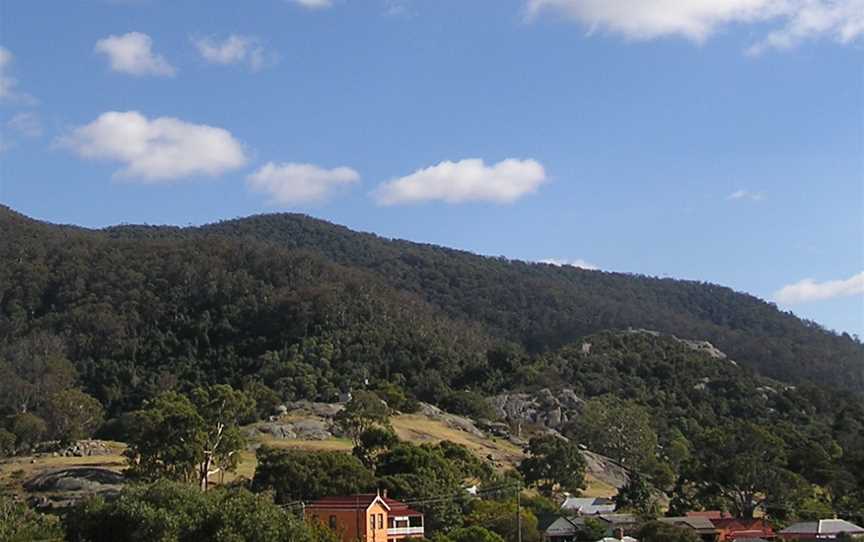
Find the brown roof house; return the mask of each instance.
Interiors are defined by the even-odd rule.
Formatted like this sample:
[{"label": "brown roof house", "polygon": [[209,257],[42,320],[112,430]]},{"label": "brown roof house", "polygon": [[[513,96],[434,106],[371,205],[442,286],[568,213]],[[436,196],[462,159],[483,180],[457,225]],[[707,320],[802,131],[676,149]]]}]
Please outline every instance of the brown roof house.
[{"label": "brown roof house", "polygon": [[385,494],[363,494],[328,497],[316,501],[306,506],[305,513],[307,519],[320,521],[339,534],[343,542],[394,542],[408,538],[422,538],[424,534],[423,514],[396,500],[388,498]]},{"label": "brown roof house", "polygon": [[705,542],[715,542],[719,540],[721,531],[715,527],[711,520],[707,517],[701,516],[666,517],[658,518],[659,521],[695,531],[699,538]]}]

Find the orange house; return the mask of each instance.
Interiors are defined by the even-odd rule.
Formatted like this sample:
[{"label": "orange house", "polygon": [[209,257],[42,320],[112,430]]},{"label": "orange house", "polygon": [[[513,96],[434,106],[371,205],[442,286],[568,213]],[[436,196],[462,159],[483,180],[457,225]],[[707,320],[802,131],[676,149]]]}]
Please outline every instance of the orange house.
[{"label": "orange house", "polygon": [[307,505],[305,512],[307,518],[319,521],[339,533],[343,542],[394,542],[408,538],[424,537],[423,515],[397,500],[388,498],[385,494],[360,494],[348,496],[327,497]]},{"label": "orange house", "polygon": [[774,540],[776,535],[770,524],[763,518],[746,519],[742,518],[735,518],[721,511],[711,510],[710,511],[688,512],[686,517],[697,517],[709,519],[718,531],[718,542],[732,542],[741,539],[751,539]]}]

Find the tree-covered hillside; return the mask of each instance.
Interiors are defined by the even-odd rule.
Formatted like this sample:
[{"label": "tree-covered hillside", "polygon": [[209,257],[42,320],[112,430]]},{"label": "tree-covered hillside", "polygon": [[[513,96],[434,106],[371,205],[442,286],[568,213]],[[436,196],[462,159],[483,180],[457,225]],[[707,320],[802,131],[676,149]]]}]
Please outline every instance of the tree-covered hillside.
[{"label": "tree-covered hillside", "polygon": [[332,263],[316,252],[282,249],[244,240],[213,238],[205,240],[121,240],[74,228],[60,228],[32,222],[4,212],[0,259],[7,264],[0,268],[0,339],[8,345],[45,333],[60,335],[86,387],[113,412],[124,411],[160,390],[212,382],[230,382],[239,386],[249,376],[264,379],[285,398],[335,399],[339,393],[367,380],[388,379],[417,390],[426,382],[450,382],[474,365],[483,364],[489,340],[478,327],[454,322],[416,296],[388,288],[380,277]]},{"label": "tree-covered hillside", "polygon": [[542,352],[559,347],[585,335],[606,329],[648,328],[686,338],[710,340],[733,359],[770,377],[787,382],[815,382],[864,392],[864,346],[854,337],[836,334],[777,309],[775,305],[725,287],[706,283],[580,269],[486,257],[440,247],[382,238],[300,215],[272,214],[227,221],[198,228],[175,228],[128,226],[111,228],[106,233],[115,238],[194,238],[202,235],[264,240],[281,247],[312,250],[337,263],[377,275],[394,288],[416,294],[455,319],[480,323],[494,336],[517,342],[531,352]]},{"label": "tree-covered hillside", "polygon": [[[98,231],[40,223],[0,207],[0,381],[0,449],[25,450],[46,435],[69,441],[97,430],[122,432],[124,414],[164,402],[180,404],[183,394],[198,397],[206,385],[227,384],[249,395],[259,417],[268,415],[278,403],[303,399],[334,401],[341,392],[364,389],[398,409],[408,409],[420,399],[475,418],[496,417],[485,397],[507,391],[570,390],[581,406],[557,429],[574,441],[613,458],[642,475],[671,498],[674,511],[724,502],[744,516],[753,513],[751,500],[737,498],[755,486],[775,517],[806,517],[826,512],[856,514],[864,497],[864,401],[861,394],[864,346],[852,337],[834,335],[755,298],[712,285],[515,262],[359,234],[312,219],[290,215],[265,216],[197,228],[127,226]],[[700,349],[680,338],[711,339],[737,362]],[[557,454],[556,441],[534,441],[535,452]],[[550,474],[527,469],[524,474],[546,485]],[[70,405],[84,405],[87,417],[69,418]],[[625,495],[643,495],[637,477]],[[730,471],[757,476],[728,479]],[[655,328],[664,334],[627,329]]]}]

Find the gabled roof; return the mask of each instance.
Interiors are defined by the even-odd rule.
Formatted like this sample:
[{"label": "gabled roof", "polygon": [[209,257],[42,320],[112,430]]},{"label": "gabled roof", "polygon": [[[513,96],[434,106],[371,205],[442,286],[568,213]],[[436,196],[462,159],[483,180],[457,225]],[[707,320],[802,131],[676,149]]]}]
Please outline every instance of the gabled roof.
[{"label": "gabled roof", "polygon": [[579,529],[580,525],[573,520],[565,517],[559,517],[545,531],[547,535],[567,536],[574,535]]},{"label": "gabled roof", "polygon": [[561,510],[565,510],[586,515],[591,515],[601,513],[615,512],[615,504],[613,500],[605,498],[592,498],[568,497],[561,506]]},{"label": "gabled roof", "polygon": [[376,493],[370,494],[361,494],[345,496],[329,496],[315,501],[308,506],[308,508],[316,509],[343,510],[366,510],[375,503],[378,502],[390,512],[394,504],[398,505],[397,508],[404,509],[408,509],[407,505],[395,500],[384,497]]},{"label": "gabled roof", "polygon": [[772,527],[768,522],[761,518],[754,518],[750,519],[725,517],[723,518],[709,518],[716,528],[726,531],[727,536],[734,535],[736,539],[743,539],[748,538],[757,539],[761,537],[774,537],[774,531]]},{"label": "gabled roof", "polygon": [[716,530],[714,525],[710,519],[706,517],[696,516],[682,516],[680,517],[669,517],[659,518],[659,521],[676,525],[685,525],[697,531],[712,531]]},{"label": "gabled roof", "polygon": [[814,534],[838,534],[843,533],[856,534],[860,534],[864,533],[864,528],[842,519],[826,519],[813,522],[802,522],[794,524],[779,532],[782,534],[803,534],[807,535]]},{"label": "gabled roof", "polygon": [[639,520],[634,514],[626,513],[612,513],[608,514],[600,514],[595,517],[615,526],[626,524],[636,524]]}]

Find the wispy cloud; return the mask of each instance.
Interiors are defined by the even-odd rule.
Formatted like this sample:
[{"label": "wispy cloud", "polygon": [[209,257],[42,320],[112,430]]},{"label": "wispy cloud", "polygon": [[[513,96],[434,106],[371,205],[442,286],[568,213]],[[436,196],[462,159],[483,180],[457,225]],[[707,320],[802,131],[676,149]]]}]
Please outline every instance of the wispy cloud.
[{"label": "wispy cloud", "polygon": [[272,205],[286,205],[321,202],[325,201],[341,189],[359,182],[360,176],[354,169],[347,167],[340,167],[332,169],[325,169],[313,164],[299,163],[277,163],[269,162],[247,177],[247,184],[251,190],[268,195]]},{"label": "wispy cloud", "polygon": [[600,267],[583,259],[569,259],[547,258],[549,259],[540,260],[540,263],[544,263],[557,266],[570,266],[590,270],[598,270]]},{"label": "wispy cloud", "polygon": [[591,31],[601,29],[635,40],[645,40],[668,36],[678,36],[701,43],[725,27],[744,24],[775,25],[769,34],[752,45],[747,52],[757,54],[770,49],[786,49],[808,40],[825,38],[844,44],[853,42],[864,35],[864,0],[614,0],[525,0],[529,20],[544,12],[556,13],[583,24]]},{"label": "wispy cloud", "polygon": [[744,189],[740,189],[734,192],[733,192],[726,197],[727,200],[742,200],[757,201],[761,201],[765,199],[765,195],[760,192],[754,192]]},{"label": "wispy cloud", "polygon": [[15,114],[12,118],[7,121],[6,126],[9,130],[30,138],[35,138],[42,135],[42,125],[39,115],[33,112],[28,111]]},{"label": "wispy cloud", "polygon": [[332,0],[288,0],[304,8],[312,10],[331,8],[333,4]]},{"label": "wispy cloud", "polygon": [[775,293],[774,298],[779,302],[785,304],[794,304],[864,294],[864,271],[844,280],[831,280],[823,282],[817,282],[812,279],[805,279],[793,284],[785,286]]},{"label": "wispy cloud", "polygon": [[225,39],[220,41],[212,37],[192,37],[191,41],[204,60],[210,63],[223,65],[244,64],[254,71],[259,70],[269,64],[275,62],[276,56],[266,52],[259,37],[232,34]]},{"label": "wispy cloud", "polygon": [[191,176],[216,176],[245,164],[247,160],[242,144],[223,128],[186,122],[176,118],[164,117],[149,119],[137,111],[120,112],[111,111],[102,114],[93,122],[75,129],[69,134],[59,140],[59,145],[71,149],[83,158],[111,160],[125,165],[116,176],[152,183],[163,182]]},{"label": "wispy cloud", "polygon": [[123,35],[111,35],[98,41],[95,46],[95,51],[106,56],[113,71],[139,76],[172,76],[176,74],[176,69],[161,56],[152,51],[152,40],[149,35],[138,32],[130,32]]},{"label": "wispy cloud", "polygon": [[14,103],[24,105],[32,105],[36,103],[35,98],[18,88],[18,80],[9,73],[15,56],[5,47],[0,46],[0,102],[5,103]]},{"label": "wispy cloud", "polygon": [[481,159],[467,159],[456,162],[445,161],[433,166],[418,170],[406,176],[394,179],[382,184],[373,194],[380,205],[395,205],[437,200],[449,203],[461,203],[475,201],[498,203],[509,203],[537,191],[539,187],[546,179],[546,174],[542,165],[534,160],[507,159],[492,165],[487,166]]}]

